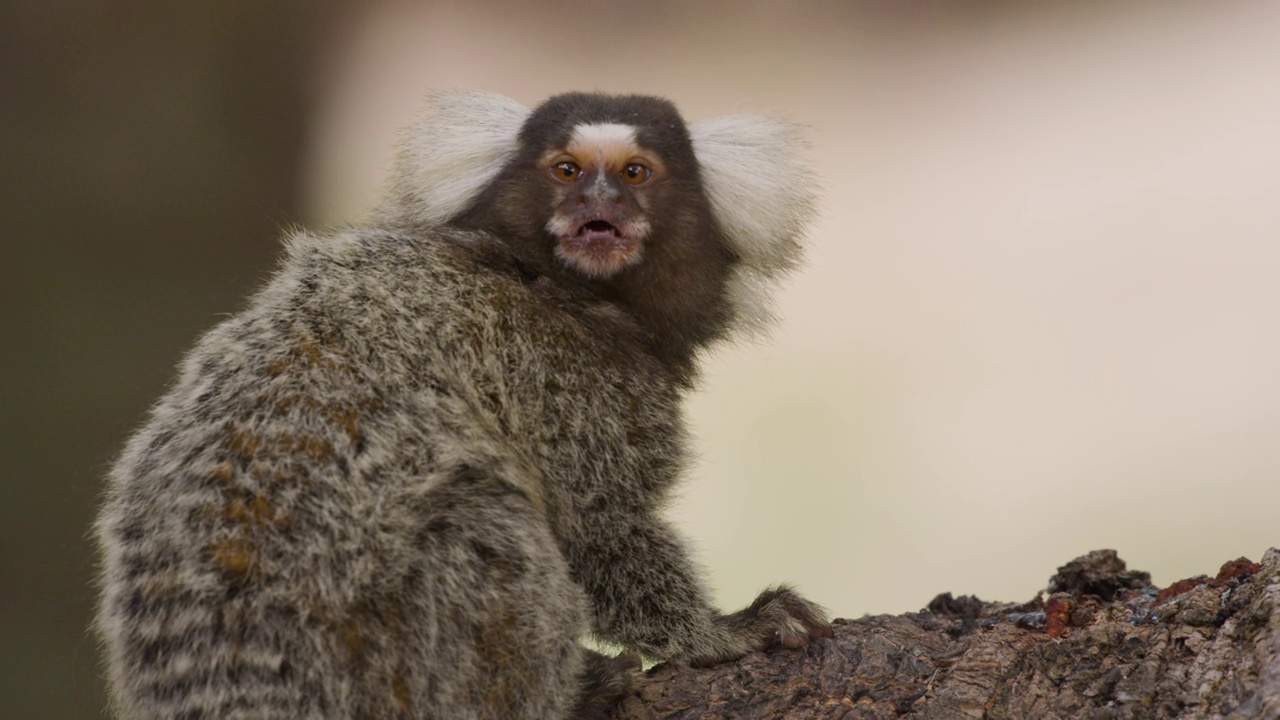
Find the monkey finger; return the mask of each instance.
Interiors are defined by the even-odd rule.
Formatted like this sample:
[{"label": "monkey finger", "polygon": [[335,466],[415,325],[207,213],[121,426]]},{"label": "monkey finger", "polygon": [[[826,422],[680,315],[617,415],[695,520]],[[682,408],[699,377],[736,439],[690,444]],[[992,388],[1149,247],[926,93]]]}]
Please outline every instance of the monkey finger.
[{"label": "monkey finger", "polygon": [[786,648],[792,650],[802,649],[806,647],[811,643],[808,634],[797,633],[789,629],[779,630],[778,634],[780,643]]}]

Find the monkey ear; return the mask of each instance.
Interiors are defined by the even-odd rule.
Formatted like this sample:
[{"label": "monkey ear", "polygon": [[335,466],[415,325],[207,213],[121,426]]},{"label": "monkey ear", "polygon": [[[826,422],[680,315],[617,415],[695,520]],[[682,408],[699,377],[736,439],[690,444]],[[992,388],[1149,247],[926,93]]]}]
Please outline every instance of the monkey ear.
[{"label": "monkey ear", "polygon": [[519,131],[531,110],[502,95],[475,91],[440,91],[429,96],[420,119],[402,132],[388,194],[394,211],[416,222],[442,224],[454,218],[466,208],[493,179],[516,151]]},{"label": "monkey ear", "polygon": [[804,159],[805,146],[798,127],[778,119],[757,115],[734,115],[702,122],[690,126],[691,139],[712,209],[727,241],[741,258],[727,287],[736,327],[759,337],[773,322],[770,303],[774,281],[800,263],[801,238],[815,211],[815,185]]},{"label": "monkey ear", "polygon": [[800,253],[800,239],[814,212],[815,196],[812,176],[804,160],[805,145],[796,126],[781,120],[761,115],[734,115],[696,123],[690,127],[691,139],[712,208],[732,247],[755,272],[770,277],[796,266]]}]

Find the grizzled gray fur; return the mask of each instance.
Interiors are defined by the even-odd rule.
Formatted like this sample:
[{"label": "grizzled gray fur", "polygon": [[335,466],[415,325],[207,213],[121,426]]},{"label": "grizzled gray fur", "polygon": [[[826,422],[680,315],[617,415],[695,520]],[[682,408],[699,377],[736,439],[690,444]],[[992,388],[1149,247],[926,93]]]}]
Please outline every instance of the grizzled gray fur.
[{"label": "grizzled gray fur", "polygon": [[687,126],[667,101],[642,96],[562,95],[531,111],[505,98],[473,92],[433,96],[423,121],[406,133],[387,199],[367,223],[347,230],[291,236],[281,269],[241,312],[206,334],[181,364],[177,379],[114,465],[96,531],[104,562],[96,628],[104,642],[114,710],[121,718],[436,718],[441,720],[602,717],[637,677],[634,655],[609,660],[578,645],[591,632],[656,660],[714,664],[778,644],[795,648],[829,632],[822,610],[783,586],[769,590],[745,610],[726,615],[715,611],[680,538],[658,515],[687,460],[679,399],[695,379],[698,350],[761,320],[769,283],[794,264],[811,205],[810,189],[790,126],[761,116],[738,116]]}]

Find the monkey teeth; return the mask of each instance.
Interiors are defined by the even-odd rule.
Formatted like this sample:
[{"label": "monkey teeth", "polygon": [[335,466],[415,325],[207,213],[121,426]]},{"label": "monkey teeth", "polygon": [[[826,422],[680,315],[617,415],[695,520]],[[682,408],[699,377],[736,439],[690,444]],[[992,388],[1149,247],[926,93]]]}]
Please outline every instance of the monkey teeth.
[{"label": "monkey teeth", "polygon": [[641,242],[636,237],[624,234],[618,227],[604,220],[590,220],[579,226],[574,234],[561,236],[556,251],[557,255],[570,266],[591,277],[602,278],[608,277],[639,260]]},{"label": "monkey teeth", "polygon": [[562,237],[561,244],[566,250],[596,254],[610,254],[620,252],[628,254],[638,247],[636,240],[623,233],[619,227],[605,220],[591,220],[581,224],[572,236]]},{"label": "monkey teeth", "polygon": [[575,234],[576,237],[581,237],[590,238],[611,235],[614,237],[621,238],[621,233],[617,227],[607,221],[601,220],[592,220],[581,225]]}]

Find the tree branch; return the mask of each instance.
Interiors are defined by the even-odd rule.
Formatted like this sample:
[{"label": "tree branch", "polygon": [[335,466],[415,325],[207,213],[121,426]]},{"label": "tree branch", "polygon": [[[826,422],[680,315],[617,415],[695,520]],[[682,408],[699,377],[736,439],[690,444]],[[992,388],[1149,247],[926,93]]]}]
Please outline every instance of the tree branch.
[{"label": "tree branch", "polygon": [[1259,565],[1243,558],[1226,563],[1216,577],[1189,578],[1161,590],[1151,585],[1148,572],[1129,571],[1113,550],[1094,551],[1058,569],[1045,593],[1022,605],[983,602],[975,598],[938,595],[923,612],[836,621],[834,639],[817,641],[806,650],[751,654],[737,662],[707,669],[660,666],[649,671],[647,683],[620,704],[614,720],[651,720],[659,718],[752,719],[954,718],[1280,718],[1280,550],[1270,549]]}]

